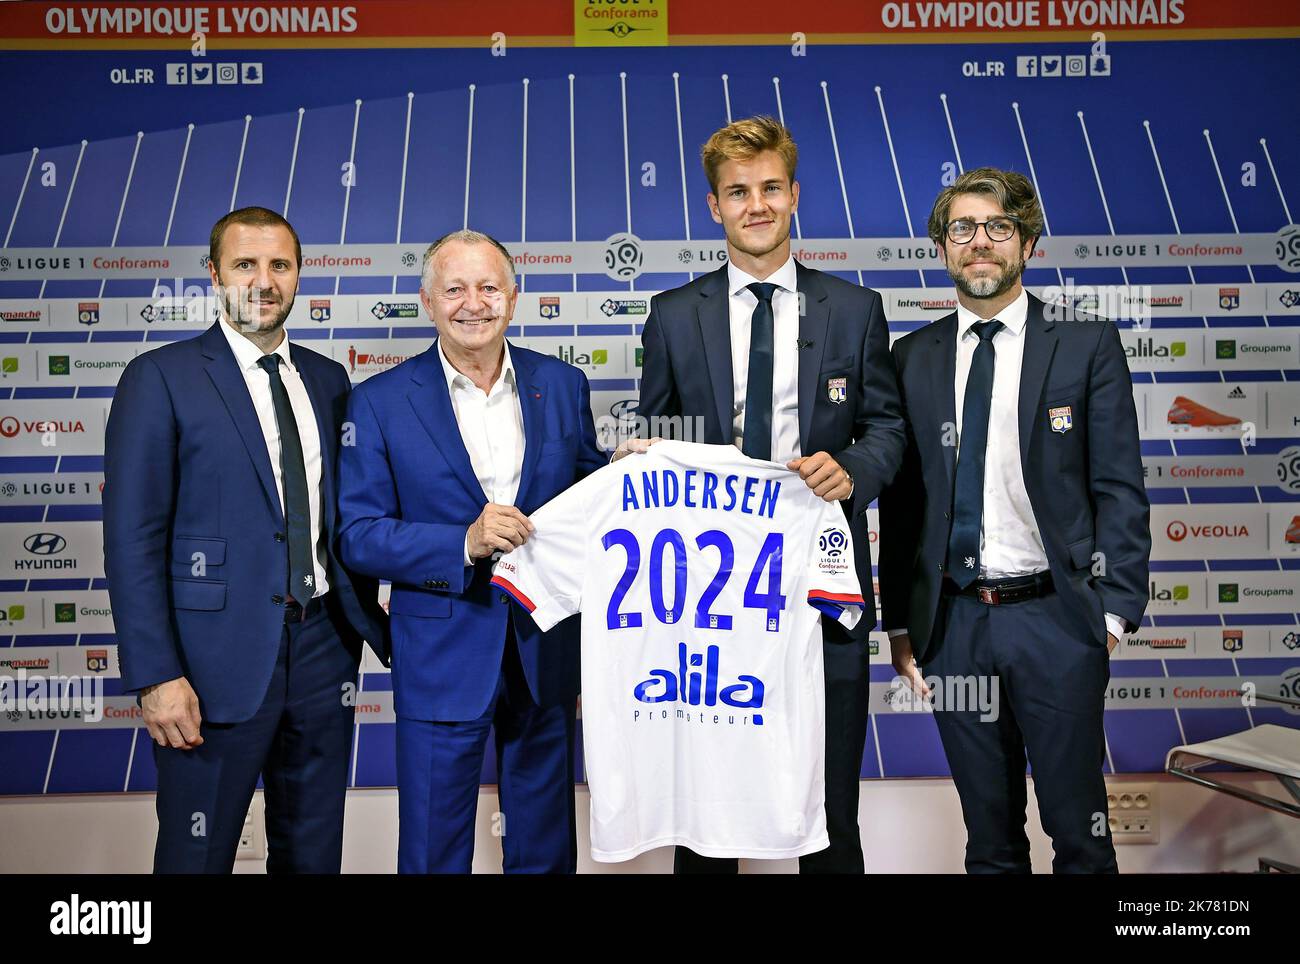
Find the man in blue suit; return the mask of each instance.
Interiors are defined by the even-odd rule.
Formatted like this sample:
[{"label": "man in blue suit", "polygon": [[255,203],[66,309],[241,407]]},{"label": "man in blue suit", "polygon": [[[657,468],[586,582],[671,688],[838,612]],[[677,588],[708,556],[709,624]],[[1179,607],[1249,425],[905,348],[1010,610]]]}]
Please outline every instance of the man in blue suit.
[{"label": "man in blue suit", "polygon": [[573,617],[545,633],[490,585],[493,558],[524,543],[533,530],[526,516],[605,462],[596,445],[587,380],[577,368],[505,341],[517,298],[512,258],[497,241],[476,231],[457,231],[433,243],[424,255],[420,297],[439,334],[427,351],[359,385],[347,408],[355,443],[344,447],[340,465],[341,552],[349,566],[392,582],[393,668],[399,798],[399,873],[470,872],[478,791],[489,729],[495,727],[505,867],[506,872],[571,873],[576,869],[573,744],[579,677],[579,618]]},{"label": "man in blue suit", "polygon": [[233,211],[215,224],[210,239],[210,271],[223,316],[201,336],[154,349],[134,359],[120,378],[107,427],[103,500],[106,571],[126,690],[138,692],[158,768],[156,872],[230,872],[259,773],[265,786],[269,872],[338,873],[341,861],[344,805],[354,718],[356,676],[363,638],[384,654],[388,631],[374,579],[350,575],[336,556],[335,466],[349,383],[343,366],[288,340],[284,328],[297,288],[302,253],[296,233],[282,216],[255,206]]},{"label": "man in blue suit", "polygon": [[[1042,825],[1053,841],[1055,872],[1115,872],[1116,862],[1107,820],[1103,719],[1110,650],[1140,623],[1148,597],[1149,519],[1131,381],[1119,335],[1113,323],[1047,305],[1023,291],[1021,276],[1045,223],[1031,181],[1015,172],[984,168],[965,173],[938,196],[928,228],[957,289],[958,311],[898,340],[893,349],[908,429],[908,448],[900,475],[882,496],[879,572],[883,615],[899,680],[926,697],[937,681],[935,717],[969,831],[965,867],[972,873],[1030,872],[1029,843],[1025,833],[1026,755],[1032,769]],[[959,697],[973,691],[993,697],[979,706]]]},{"label": "man in blue suit", "polygon": [[[840,502],[851,535],[863,597],[871,597],[872,579],[866,509],[896,472],[903,452],[904,435],[880,294],[798,263],[791,253],[790,224],[798,203],[797,150],[788,129],[771,117],[741,119],[717,131],[703,147],[702,160],[710,186],[709,209],[726,234],[728,265],[654,298],[644,331],[644,364],[638,416],[649,419],[649,430],[713,444],[735,444],[749,457],[786,464],[822,499]],[[864,873],[864,860],[858,823],[859,787],[868,716],[868,635],[875,623],[865,618],[852,632],[824,619],[825,722],[825,805],[830,847],[800,858],[800,873]],[[674,866],[679,873],[736,873],[738,861],[704,857],[678,846]]]}]

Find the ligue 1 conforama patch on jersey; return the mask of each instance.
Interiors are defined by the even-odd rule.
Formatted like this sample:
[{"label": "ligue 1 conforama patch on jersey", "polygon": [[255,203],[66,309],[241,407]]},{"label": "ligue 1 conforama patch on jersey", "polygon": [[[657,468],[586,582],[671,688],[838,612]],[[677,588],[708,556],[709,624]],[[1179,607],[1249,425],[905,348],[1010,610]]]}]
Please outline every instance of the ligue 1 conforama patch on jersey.
[{"label": "ligue 1 conforama patch on jersey", "polygon": [[847,398],[847,377],[834,377],[827,380],[827,394],[830,401],[835,404],[842,404]]},{"label": "ligue 1 conforama patch on jersey", "polygon": [[1064,406],[1049,409],[1049,417],[1051,429],[1054,432],[1063,434],[1072,428],[1072,412],[1070,406]]}]

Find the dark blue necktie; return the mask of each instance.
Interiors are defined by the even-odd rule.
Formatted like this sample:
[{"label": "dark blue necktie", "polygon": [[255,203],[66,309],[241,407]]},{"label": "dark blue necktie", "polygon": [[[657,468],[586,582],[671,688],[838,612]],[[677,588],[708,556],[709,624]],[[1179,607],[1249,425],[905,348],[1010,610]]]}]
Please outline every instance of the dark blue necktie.
[{"label": "dark blue necktie", "polygon": [[771,283],[755,282],[746,287],[758,300],[752,314],[741,452],[750,458],[767,461],[771,459],[771,434],[773,399],[774,320],[772,298],[779,285]]},{"label": "dark blue necktie", "polygon": [[279,371],[280,355],[270,354],[260,358],[257,363],[268,373],[279,437],[288,549],[289,572],[288,595],[303,604],[312,599],[314,592],[314,549],[311,538],[310,505],[304,457],[297,423],[288,394]]},{"label": "dark blue necktie", "polygon": [[980,340],[974,353],[965,389],[954,492],[952,519],[947,551],[947,571],[951,579],[964,589],[978,578],[980,567],[980,546],[985,460],[994,373],[995,355],[992,339],[1003,326],[998,320],[977,322],[972,327]]}]

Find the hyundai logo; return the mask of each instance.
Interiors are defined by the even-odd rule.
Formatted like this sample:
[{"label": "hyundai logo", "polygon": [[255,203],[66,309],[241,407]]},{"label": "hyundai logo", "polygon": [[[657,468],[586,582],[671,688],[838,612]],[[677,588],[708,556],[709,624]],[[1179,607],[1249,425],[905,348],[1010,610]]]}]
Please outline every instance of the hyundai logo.
[{"label": "hyundai logo", "polygon": [[24,542],[24,547],[29,553],[39,555],[52,555],[62,552],[66,545],[66,540],[60,535],[53,533],[37,533],[28,537]]},{"label": "hyundai logo", "polygon": [[614,403],[610,409],[610,414],[617,419],[622,420],[630,420],[635,418],[638,405],[638,399],[625,399]]}]

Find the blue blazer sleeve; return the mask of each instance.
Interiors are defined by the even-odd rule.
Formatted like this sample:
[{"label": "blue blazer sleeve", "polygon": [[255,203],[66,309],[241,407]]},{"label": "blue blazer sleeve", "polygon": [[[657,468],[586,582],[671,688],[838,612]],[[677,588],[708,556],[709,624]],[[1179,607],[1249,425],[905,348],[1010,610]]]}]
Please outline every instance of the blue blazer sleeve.
[{"label": "blue blazer sleeve", "polygon": [[[881,492],[879,498],[879,533],[878,578],[882,625],[885,630],[908,629],[909,607],[914,584],[914,567],[920,548],[919,543],[925,509],[925,487],[918,447],[910,424],[904,420],[906,442],[900,469],[895,477]],[[901,372],[903,365],[900,346],[896,344],[892,356],[896,371]],[[900,374],[899,391],[903,397],[902,379]]]},{"label": "blue blazer sleeve", "polygon": [[464,566],[465,525],[406,521],[402,519],[397,487],[380,423],[363,387],[350,393],[346,420],[353,433],[340,448],[339,482],[340,552],[343,562],[353,570],[369,576],[432,590],[461,595],[472,578],[473,568]]},{"label": "blue blazer sleeve", "polygon": [[592,412],[589,383],[585,374],[579,371],[580,381],[578,397],[578,416],[582,438],[579,448],[577,478],[580,480],[608,463],[608,458],[598,446]]},{"label": "blue blazer sleeve", "polygon": [[170,392],[155,361],[146,353],[128,364],[115,391],[105,438],[105,484],[102,496],[105,568],[119,651],[123,688],[130,692],[185,675],[169,617],[168,552],[169,531],[175,505],[177,434]]},{"label": "blue blazer sleeve", "polygon": [[1119,332],[1114,324],[1106,321],[1089,375],[1088,398],[1089,481],[1095,519],[1094,546],[1103,565],[1094,579],[1106,612],[1120,616],[1134,628],[1139,625],[1149,599],[1148,574],[1151,544],[1148,500],[1143,479],[1139,433],[1130,376]]},{"label": "blue blazer sleeve", "polygon": [[[659,296],[651,298],[649,313],[642,333],[643,355],[642,377],[637,411],[638,415],[648,419],[681,416],[681,402],[672,374],[662,327],[658,302]],[[652,429],[649,434],[655,434]]]},{"label": "blue blazer sleeve", "polygon": [[861,378],[858,388],[859,404],[855,429],[856,442],[834,456],[851,473],[854,485],[850,503],[851,517],[865,512],[869,505],[894,478],[902,463],[906,439],[894,363],[890,352],[889,333],[880,296],[872,292],[862,353]]}]

